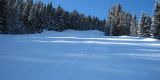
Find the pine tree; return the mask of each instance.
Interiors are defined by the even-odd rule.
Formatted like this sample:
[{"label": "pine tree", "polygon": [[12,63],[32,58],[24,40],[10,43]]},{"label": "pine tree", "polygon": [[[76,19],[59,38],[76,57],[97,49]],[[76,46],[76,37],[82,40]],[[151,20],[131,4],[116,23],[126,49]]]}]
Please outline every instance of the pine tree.
[{"label": "pine tree", "polygon": [[47,10],[46,13],[47,14],[46,17],[46,30],[52,30],[56,31],[56,24],[55,20],[56,22],[55,13],[55,8],[54,10],[53,6],[52,2],[48,4],[46,10]]},{"label": "pine tree", "polygon": [[22,5],[22,0],[16,0],[15,5],[14,3],[13,8],[15,11],[14,10],[15,15],[12,16],[14,16],[14,20],[13,23],[15,20],[15,24],[13,25],[15,28],[15,32],[13,33],[18,34],[22,34],[26,33],[25,29],[26,29],[24,25],[22,19],[21,21],[21,16],[22,10],[21,12],[21,7],[23,4]]},{"label": "pine tree", "polygon": [[134,15],[131,20],[130,35],[131,36],[136,36],[134,37],[138,36],[138,27],[136,15]]},{"label": "pine tree", "polygon": [[7,14],[6,10],[7,6],[7,4],[6,0],[0,0],[0,11],[1,9],[0,14],[0,34],[5,33],[6,33],[6,28],[7,24],[6,21],[7,15],[5,14]]},{"label": "pine tree", "polygon": [[79,17],[79,13],[75,10],[71,13],[70,19],[71,17],[71,25],[72,29],[77,30],[77,26],[78,27],[80,26],[78,25],[80,21]]},{"label": "pine tree", "polygon": [[25,33],[23,24],[21,20],[20,19],[20,9],[19,0],[8,0],[7,7],[7,13],[8,11],[7,15],[7,19],[6,17],[7,21],[7,23],[6,30],[7,28],[7,33],[12,34],[16,34]]},{"label": "pine tree", "polygon": [[143,37],[150,37],[151,33],[151,28],[152,20],[150,16],[148,16],[144,13],[142,13],[142,17],[139,24],[139,35]]},{"label": "pine tree", "polygon": [[64,22],[63,23],[64,30],[69,29],[70,24],[71,26],[70,21],[70,13],[68,11],[64,11],[62,15],[63,15]]},{"label": "pine tree", "polygon": [[87,29],[87,30],[91,30],[92,28],[92,22],[91,24],[92,19],[91,16],[88,16],[87,19],[87,27],[86,25]]},{"label": "pine tree", "polygon": [[111,28],[113,28],[113,24],[112,26],[113,20],[113,14],[112,16],[113,13],[110,9],[109,13],[108,18],[105,25],[105,30],[104,31],[106,36],[112,35],[111,34],[110,32]]},{"label": "pine tree", "polygon": [[85,18],[86,19],[84,14],[81,14],[80,17],[80,22],[81,24],[79,30],[85,30],[86,25],[85,24],[85,20],[86,22]]},{"label": "pine tree", "polygon": [[152,29],[153,33],[152,31],[154,38],[160,39],[160,0],[158,0],[156,3],[155,7],[153,20],[152,23],[153,23],[152,25]]},{"label": "pine tree", "polygon": [[155,17],[152,17],[151,32],[151,37],[154,38],[158,38],[156,34],[157,33],[156,30],[157,32],[157,27],[158,23],[155,19]]},{"label": "pine tree", "polygon": [[110,13],[111,17],[110,15],[111,21],[110,28],[111,26],[110,35],[113,36],[118,36],[122,33],[119,32],[122,31],[122,24],[120,22],[120,13],[122,13],[122,8],[120,4],[116,5],[113,7],[111,12]]},{"label": "pine tree", "polygon": [[130,29],[131,25],[132,15],[129,13],[126,13],[122,14],[123,18],[121,18],[122,23],[121,21],[122,27],[123,31],[122,29],[122,35],[130,36]]},{"label": "pine tree", "polygon": [[44,31],[43,30],[45,27],[45,22],[44,24],[45,20],[45,19],[44,15],[45,17],[43,3],[40,1],[39,1],[36,6],[36,21],[37,19],[36,24],[36,32],[40,33]]},{"label": "pine tree", "polygon": [[55,12],[55,31],[61,32],[61,31],[65,30],[64,25],[65,25],[64,20],[64,11],[59,5]]},{"label": "pine tree", "polygon": [[35,10],[36,12],[35,6],[36,5],[32,6],[32,8],[30,10],[28,18],[28,24],[27,24],[29,32],[31,33],[35,33],[36,32],[36,28],[34,27],[38,26],[36,24],[36,14]]},{"label": "pine tree", "polygon": [[107,19],[105,27],[105,35],[115,36],[128,35],[126,36],[130,35],[130,31],[131,21],[132,15],[130,15],[130,14],[123,11],[121,5],[119,4],[114,6],[109,10],[109,12],[108,19]]},{"label": "pine tree", "polygon": [[28,18],[30,14],[30,11],[33,5],[33,0],[27,0],[24,5],[24,9],[22,13],[21,20],[22,20],[24,25],[25,25],[26,29],[26,33],[32,33],[34,31],[30,30],[33,28],[30,26],[29,18]]},{"label": "pine tree", "polygon": [[41,15],[40,13],[41,17],[40,19],[42,20],[39,20],[43,23],[41,24],[43,28],[43,29],[47,30],[47,20],[48,22],[47,13],[47,5],[45,3],[42,8],[41,10],[40,8]]}]

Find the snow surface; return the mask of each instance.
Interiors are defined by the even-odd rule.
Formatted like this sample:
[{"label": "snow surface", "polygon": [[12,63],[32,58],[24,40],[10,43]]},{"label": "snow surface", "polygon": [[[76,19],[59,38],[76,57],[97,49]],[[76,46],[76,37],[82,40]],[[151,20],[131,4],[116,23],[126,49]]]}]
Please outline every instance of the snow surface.
[{"label": "snow surface", "polygon": [[102,32],[94,31],[78,31],[68,30],[63,32],[49,32],[45,31],[45,32],[41,34],[19,35],[0,35],[0,80],[160,80],[160,41],[154,39],[146,38],[148,39],[142,38],[124,36],[116,37],[112,36],[108,37],[104,36]]}]

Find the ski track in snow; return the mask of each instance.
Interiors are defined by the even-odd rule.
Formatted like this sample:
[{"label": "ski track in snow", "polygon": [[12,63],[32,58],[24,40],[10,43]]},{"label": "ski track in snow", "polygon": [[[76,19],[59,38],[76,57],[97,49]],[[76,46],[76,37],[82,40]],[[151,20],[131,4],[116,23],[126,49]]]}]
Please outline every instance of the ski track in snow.
[{"label": "ski track in snow", "polygon": [[40,34],[18,35],[0,35],[0,80],[160,80],[160,41],[154,39],[148,38],[143,38],[123,36],[116,37],[114,36],[103,36],[103,33],[98,31],[80,31],[69,30],[62,32],[49,32],[45,31],[44,33]]}]

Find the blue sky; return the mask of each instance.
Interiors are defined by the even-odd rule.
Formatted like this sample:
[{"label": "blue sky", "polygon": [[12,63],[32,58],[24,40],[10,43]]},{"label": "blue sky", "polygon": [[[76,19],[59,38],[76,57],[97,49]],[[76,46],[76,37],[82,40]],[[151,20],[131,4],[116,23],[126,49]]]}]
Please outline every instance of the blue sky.
[{"label": "blue sky", "polygon": [[113,5],[118,3],[122,4],[123,9],[126,11],[131,12],[129,13],[134,14],[134,13],[138,16],[136,17],[140,17],[142,11],[146,12],[148,15],[152,15],[153,11],[154,4],[155,0],[41,0],[47,3],[52,1],[54,6],[57,7],[59,5],[66,10],[71,11],[75,10],[74,9],[80,12],[81,13],[83,13],[87,15],[96,16],[100,18],[101,19],[105,19],[107,16],[107,12]]}]

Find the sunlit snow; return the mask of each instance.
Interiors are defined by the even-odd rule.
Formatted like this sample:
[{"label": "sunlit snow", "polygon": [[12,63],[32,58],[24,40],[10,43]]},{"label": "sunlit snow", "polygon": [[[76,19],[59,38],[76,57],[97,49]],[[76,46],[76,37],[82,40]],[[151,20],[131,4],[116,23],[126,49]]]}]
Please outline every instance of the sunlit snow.
[{"label": "sunlit snow", "polygon": [[0,35],[0,80],[160,80],[160,41],[155,39],[147,38],[143,38],[123,36],[118,37],[112,36],[104,36],[103,32],[95,31],[80,31],[69,30],[62,32],[49,32],[45,31],[44,33],[40,34],[18,35]]}]

